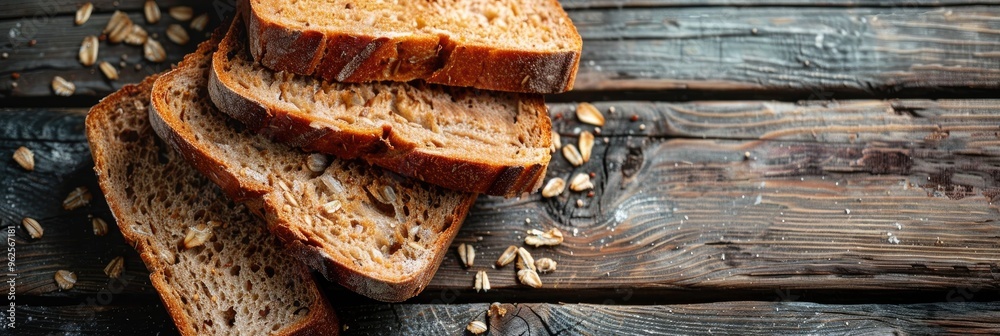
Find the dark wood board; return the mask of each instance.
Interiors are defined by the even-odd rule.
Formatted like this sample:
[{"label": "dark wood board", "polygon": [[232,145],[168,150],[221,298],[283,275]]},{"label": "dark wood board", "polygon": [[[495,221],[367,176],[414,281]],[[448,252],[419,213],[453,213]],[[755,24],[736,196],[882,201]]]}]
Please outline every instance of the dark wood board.
[{"label": "dark wood board", "polygon": [[111,296],[105,296],[105,301],[99,301],[95,298],[93,302],[74,305],[52,305],[18,304],[17,313],[20,317],[13,332],[14,335],[155,335],[165,336],[177,335],[178,332],[164,306],[157,300],[129,301]]},{"label": "dark wood board", "polygon": [[575,90],[755,90],[759,91],[780,90],[814,92],[818,99],[827,99],[833,94],[894,95],[906,90],[933,90],[942,93],[971,88],[995,88],[999,78],[997,70],[1000,47],[994,36],[1000,24],[992,18],[999,14],[997,7],[917,8],[783,8],[731,7],[695,8],[627,8],[619,10],[581,10],[570,13],[585,42]]},{"label": "dark wood board", "polygon": [[[466,287],[471,294],[472,275],[478,270],[487,270],[496,295],[527,290],[515,282],[513,267],[493,271],[491,264],[508,245],[521,246],[526,229],[557,227],[567,235],[565,243],[553,248],[529,248],[536,257],[550,257],[559,262],[559,271],[541,277],[548,291],[627,288],[631,292],[664,289],[718,290],[845,289],[858,290],[945,289],[965,286],[996,289],[1000,248],[997,244],[1000,159],[994,156],[968,155],[930,149],[772,141],[669,140],[661,141],[628,137],[611,139],[610,145],[596,147],[598,161],[572,171],[597,173],[594,199],[577,192],[544,201],[536,194],[520,200],[480,199],[455,243],[473,243],[483,263],[468,270],[460,267],[455,254],[449,254],[428,290],[433,291]],[[550,176],[571,177],[569,167],[560,161],[550,166]],[[584,207],[575,206],[576,199],[584,200]]]},{"label": "dark wood board", "polygon": [[[501,304],[505,315],[486,316],[490,303],[464,304],[377,304],[337,307],[344,335],[463,335],[468,323],[476,319],[488,323],[490,335],[599,335],[616,334],[649,335],[735,334],[746,335],[772,335],[776,333],[812,334],[995,334],[1000,331],[1000,307],[995,303],[973,303],[959,302],[897,305],[889,304],[829,305],[800,302],[779,302],[744,301],[683,305],[622,306],[582,304]],[[90,310],[74,306],[23,306],[21,312],[37,318],[20,324],[18,331],[26,335],[60,333],[115,335],[155,334],[172,335],[177,333],[162,307],[155,303],[144,305],[109,305]]]},{"label": "dark wood board", "polygon": [[[733,102],[698,102],[682,103],[605,101],[592,104],[605,114],[606,124],[598,134],[606,137],[623,136],[666,137],[675,138],[796,141],[830,143],[869,144],[881,143],[912,147],[917,146],[930,147],[946,150],[959,150],[970,153],[996,151],[1000,121],[1000,100],[852,100],[848,101],[805,101],[794,103],[763,101]],[[591,128],[576,122],[576,104],[549,104],[555,120],[553,125],[557,132],[569,136]]]},{"label": "dark wood board", "polygon": [[619,306],[576,304],[500,304],[506,314],[487,316],[488,304],[434,305],[376,305],[347,308],[339,311],[347,327],[345,335],[382,335],[387,333],[403,335],[463,335],[465,326],[474,319],[489,323],[489,335],[679,335],[706,334],[751,335],[800,334],[994,334],[1000,331],[1000,307],[995,303],[947,303],[900,305],[825,305],[810,303],[769,302],[726,302],[708,304],[653,306]]},{"label": "dark wood board", "polygon": [[[49,17],[74,14],[85,2],[89,2],[94,6],[93,13],[112,12],[116,10],[141,13],[146,0],[107,0],[85,1],[68,0],[32,1],[2,0],[0,4],[0,19],[15,18],[26,18],[32,20],[40,20],[44,17]],[[155,0],[165,18],[169,8],[176,6],[190,6],[197,12],[216,12],[229,13],[236,0],[201,1]],[[72,17],[68,22],[73,24]],[[38,22],[41,24],[46,22]]]},{"label": "dark wood board", "polygon": [[[0,169],[0,198],[0,227],[15,228],[17,293],[23,296],[43,295],[55,297],[80,297],[81,293],[150,294],[151,288],[148,272],[135,250],[125,243],[101,194],[93,172],[93,163],[83,130],[84,111],[73,109],[47,111],[13,110],[0,110],[0,151],[5,159]],[[63,209],[62,202],[73,189],[81,186],[89,189],[94,197],[88,206],[69,211]],[[13,152],[21,145],[31,149],[35,157],[35,170],[28,173],[10,159]],[[53,280],[54,273],[61,269],[72,271],[79,277],[76,286],[72,291],[60,291]],[[104,267],[117,255],[126,258],[125,271],[119,279],[109,279],[103,272]],[[21,224],[23,217],[34,218],[46,229],[41,239],[31,239]],[[103,219],[111,226],[106,236],[95,236],[90,219],[93,215]]]},{"label": "dark wood board", "polygon": [[[90,67],[83,66],[78,59],[78,54],[83,38],[89,35],[99,36],[112,14],[108,12],[94,13],[84,25],[75,26],[71,15],[56,16],[44,19],[44,29],[28,29],[28,24],[21,19],[0,20],[0,28],[4,31],[19,31],[5,43],[0,45],[0,52],[8,54],[8,58],[0,60],[0,99],[11,98],[56,98],[41,103],[55,104],[49,106],[70,106],[74,97],[88,97],[94,101],[120,88],[126,84],[139,82],[148,75],[170,69],[171,65],[180,61],[184,55],[194,50],[198,42],[202,41],[221,21],[218,17],[210,16],[210,25],[203,33],[187,28],[187,23],[182,23],[188,32],[191,40],[185,45],[175,44],[166,38],[165,31],[169,24],[178,22],[164,13],[161,21],[154,25],[146,24],[142,12],[133,10],[128,12],[130,18],[145,29],[163,45],[167,55],[166,61],[154,64],[143,58],[143,47],[121,43],[116,45],[105,41],[99,43],[97,63]],[[74,83],[76,90],[73,97],[65,98],[54,95],[50,84],[55,76],[60,76]],[[105,60],[118,68],[120,79],[113,81],[106,79],[96,64]],[[28,46],[31,40],[36,40],[35,46]]]}]

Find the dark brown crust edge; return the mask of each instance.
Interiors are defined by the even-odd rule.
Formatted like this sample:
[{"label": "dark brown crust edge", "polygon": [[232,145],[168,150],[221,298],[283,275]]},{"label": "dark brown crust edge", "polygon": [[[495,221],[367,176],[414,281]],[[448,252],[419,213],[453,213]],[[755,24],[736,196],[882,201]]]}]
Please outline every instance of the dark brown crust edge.
[{"label": "dark brown crust edge", "polygon": [[[231,40],[245,38],[242,23],[236,19],[213,58],[208,87],[211,98],[219,109],[252,129],[289,145],[350,159],[360,157],[371,164],[377,165],[400,174],[453,190],[507,197],[515,197],[527,192],[533,192],[539,188],[550,156],[546,155],[542,160],[515,165],[493,164],[481,161],[466,161],[416,148],[388,126],[378,132],[365,133],[314,124],[308,116],[284,109],[267,101],[255,101],[248,90],[233,82],[226,74],[225,65],[233,51],[224,48],[240,43]],[[519,107],[534,112],[542,132],[547,132],[551,127],[546,105],[540,96],[524,94]]]},{"label": "dark brown crust edge", "polygon": [[[105,171],[109,164],[106,160],[105,147],[100,143],[101,139],[109,139],[104,133],[110,131],[99,123],[101,118],[112,111],[115,102],[143,92],[151,91],[154,82],[161,75],[155,74],[148,77],[138,85],[127,85],[102,100],[90,110],[85,122],[87,136],[95,165],[94,169],[99,178],[99,184],[106,198],[113,215],[118,223],[131,222],[129,213],[118,205],[125,200],[119,200],[115,187],[101,172]],[[126,241],[138,251],[143,261],[151,271],[150,278],[152,284],[159,294],[161,299],[178,329],[182,335],[197,335],[190,326],[189,317],[184,311],[181,301],[165,278],[164,267],[159,261],[156,253],[143,240],[138,238],[133,231],[123,230],[121,232]],[[339,321],[329,302],[314,282],[309,291],[317,298],[308,316],[303,318],[301,323],[287,327],[281,335],[335,335],[339,333]],[[307,279],[313,278],[304,267],[300,275]]]},{"label": "dark brown crust edge", "polygon": [[[341,33],[325,33],[318,30],[283,26],[259,15],[252,9],[255,1],[251,1],[247,24],[253,58],[272,69],[306,75],[315,75],[325,79],[346,82],[427,80],[427,82],[452,86],[463,86],[502,91],[553,94],[571,90],[576,77],[582,46],[582,39],[573,26],[574,40],[570,50],[558,52],[498,49],[490,46],[462,44],[449,40],[447,36],[417,35],[390,38]],[[571,19],[561,9],[559,14],[572,26]]]},{"label": "dark brown crust edge", "polygon": [[[294,230],[290,222],[277,216],[280,210],[280,202],[271,200],[270,189],[266,186],[243,181],[226,169],[230,164],[213,157],[205,150],[188,142],[186,137],[178,131],[181,121],[171,118],[169,113],[162,113],[168,92],[153,89],[150,106],[150,120],[156,133],[211,180],[220,185],[227,194],[241,197],[237,201],[244,201],[252,209],[265,216],[270,230],[280,238],[294,255],[302,256],[305,263],[320,271],[327,278],[338,282],[349,289],[378,300],[397,302],[416,295],[432,278],[477,195],[469,194],[452,215],[452,221],[435,246],[437,252],[426,269],[416,272],[409,278],[396,282],[390,282],[357,272],[334,262],[320,250],[303,242],[305,238]],[[186,57],[178,66],[176,70],[159,78],[155,86],[159,87],[161,81],[170,81],[177,71],[184,70],[189,63],[196,63],[195,57],[203,53],[204,49],[214,47],[203,44],[195,53]],[[242,190],[249,187],[253,190]]]}]

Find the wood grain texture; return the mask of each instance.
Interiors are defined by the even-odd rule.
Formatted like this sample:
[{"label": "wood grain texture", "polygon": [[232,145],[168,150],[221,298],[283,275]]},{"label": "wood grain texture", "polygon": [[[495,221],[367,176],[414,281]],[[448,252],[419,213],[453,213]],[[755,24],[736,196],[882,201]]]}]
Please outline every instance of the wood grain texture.
[{"label": "wood grain texture", "polygon": [[[839,120],[837,116],[853,114],[845,106],[869,106],[861,102],[839,104],[777,118],[774,124],[733,123],[726,114],[753,116],[760,106],[721,102],[680,118],[701,117],[706,131],[678,131],[676,114],[639,111],[651,119],[635,122],[618,120],[632,115],[631,104],[617,104],[616,115],[601,133],[627,134],[643,122],[658,126],[644,129],[661,135],[680,133],[689,138],[673,139],[635,135],[600,137],[591,162],[574,169],[558,154],[553,157],[547,176],[568,179],[577,173],[595,173],[595,197],[569,191],[556,198],[542,200],[540,194],[512,200],[480,198],[454,244],[472,243],[479,253],[477,266],[464,270],[450,253],[429,288],[430,294],[465,288],[460,294],[471,293],[472,275],[478,270],[487,270],[498,297],[531,290],[516,283],[513,267],[494,270],[491,264],[508,245],[523,246],[524,230],[557,227],[568,236],[561,246],[530,249],[536,257],[551,257],[560,263],[557,272],[542,276],[547,292],[564,290],[569,294],[584,289],[621,289],[633,293],[663,290],[757,290],[820,289],[869,290],[946,290],[963,287],[998,289],[997,262],[1000,252],[994,241],[1000,228],[1000,150],[996,123],[983,122],[981,130],[956,131],[964,119],[993,118],[998,110],[944,110],[940,106],[975,106],[975,102],[911,102],[907,105],[929,107],[919,113],[887,119],[888,111],[865,116],[862,107],[854,117]],[[794,132],[787,138],[757,140],[779,131],[782,123],[814,124],[823,136],[822,143]],[[574,131],[591,128],[564,114],[553,126],[564,132],[562,143],[575,143]],[[859,138],[855,133],[858,125],[894,125]],[[923,126],[956,123],[950,135]],[[744,140],[694,139],[698,134],[722,136]],[[775,109],[792,109],[792,105],[775,104]]]},{"label": "wood grain texture", "polygon": [[[743,335],[806,334],[993,334],[1000,332],[1000,307],[995,303],[968,303],[960,302],[898,305],[886,304],[828,305],[811,303],[745,301],[682,305],[620,306],[583,304],[501,304],[507,313],[492,319],[486,316],[489,304],[377,304],[339,307],[338,313],[343,323],[344,335],[465,335],[465,327],[472,319],[487,322],[490,329],[489,335],[593,335],[616,334],[648,335],[737,334]],[[77,334],[128,335],[145,334],[174,335],[176,330],[158,302],[144,305],[110,305],[87,309],[77,306],[19,306],[19,312],[34,318],[22,323],[17,328],[26,334],[72,333]]]},{"label": "wood grain texture", "polygon": [[[4,158],[0,170],[0,225],[6,229],[14,228],[16,249],[15,272],[3,272],[17,274],[17,295],[74,298],[85,298],[113,294],[150,294],[151,289],[147,270],[135,250],[124,241],[102,196],[93,172],[93,164],[83,131],[84,110],[0,110],[0,154]],[[80,186],[88,187],[94,197],[89,205],[73,210],[63,210],[62,203],[71,190]],[[20,146],[28,147],[35,154],[35,170],[29,172],[14,163],[10,156]],[[53,279],[54,273],[62,269],[76,272],[79,281],[74,288],[68,291],[59,290]],[[110,279],[103,271],[108,262],[119,255],[125,258],[125,271],[119,279]],[[46,231],[41,239],[31,239],[20,223],[25,216],[36,219]],[[109,233],[105,236],[94,236],[89,216],[102,217],[109,225]]]},{"label": "wood grain texture", "polygon": [[[997,150],[1000,128],[1000,100],[855,100],[851,101],[805,101],[794,103],[763,101],[731,102],[697,102],[681,103],[610,101],[592,103],[605,115],[606,123],[598,136],[632,136],[795,141],[865,144],[883,143],[910,146],[922,145],[948,150],[961,150],[965,152],[988,152]],[[553,126],[560,134],[573,135],[583,128],[576,121],[575,111],[577,104],[559,103],[550,105],[550,112],[556,121]]]},{"label": "wood grain texture", "polygon": [[818,99],[827,99],[832,95],[861,94],[885,96],[912,89],[929,90],[944,94],[955,91],[948,89],[995,88],[999,80],[1000,45],[995,38],[1000,22],[994,19],[1000,13],[996,7],[922,8],[819,8],[696,7],[692,8],[639,8],[576,10],[569,13],[585,41],[575,90],[670,90],[679,89],[716,91],[739,90],[815,92]]},{"label": "wood grain texture", "polygon": [[[73,26],[73,16],[67,15],[45,18],[44,29],[29,30],[22,19],[0,20],[0,30],[12,32],[8,43],[0,45],[0,52],[8,54],[8,59],[0,59],[0,99],[23,97],[54,97],[51,87],[52,78],[60,76],[76,84],[75,96],[103,97],[127,84],[139,82],[148,75],[170,69],[170,65],[181,60],[184,55],[194,50],[198,42],[203,41],[219,22],[218,18],[212,17],[205,33],[187,29],[192,41],[182,46],[167,40],[164,32],[169,24],[177,22],[164,13],[162,21],[154,25],[146,24],[141,11],[129,11],[129,16],[133,21],[142,25],[150,35],[156,34],[167,53],[166,62],[152,63],[144,59],[142,46],[100,42],[97,63],[93,66],[85,67],[78,60],[78,53],[84,37],[90,35],[100,36],[112,13],[95,13],[83,26]],[[106,61],[117,67],[120,77],[117,81],[108,81],[97,68],[99,61]],[[34,40],[38,43],[32,47],[28,45],[29,40]],[[126,64],[125,68],[119,67],[123,59]]]},{"label": "wood grain texture", "polygon": [[[997,205],[1000,186],[1000,151],[987,138],[996,131],[969,129],[977,123],[990,127],[997,112],[991,101],[892,101],[906,113],[887,112],[876,102],[768,103],[776,113],[761,113],[764,102],[661,104],[618,102],[602,132],[590,163],[573,169],[558,153],[553,159],[549,175],[567,177],[576,172],[594,172],[597,186],[594,199],[577,192],[542,201],[538,195],[509,200],[481,197],[455,242],[473,244],[478,252],[476,267],[461,269],[454,253],[448,255],[432,284],[418,300],[447,306],[422,314],[443,332],[464,327],[466,313],[451,302],[489,301],[510,299],[560,301],[585,299],[610,304],[676,300],[667,294],[680,291],[711,300],[726,300],[725,292],[771,293],[776,300],[796,300],[804,291],[831,290],[825,295],[895,295],[927,290],[949,301],[987,298],[998,289]],[[119,236],[93,237],[85,220],[87,214],[107,212],[99,197],[87,208],[68,212],[60,208],[65,193],[81,183],[96,188],[82,131],[83,110],[4,109],[0,130],[0,153],[6,153],[2,184],[8,188],[0,208],[4,225],[16,224],[25,213],[40,213],[48,232],[41,240],[29,241],[22,229],[18,231],[18,265],[28,271],[19,274],[18,300],[58,299],[76,303],[109,296],[116,302],[155,302],[141,263]],[[546,288],[534,290],[515,284],[513,266],[494,270],[490,265],[507,245],[522,246],[523,230],[556,226],[566,233],[566,242],[554,248],[529,248],[536,257],[550,257],[560,262],[558,271],[541,276]],[[594,128],[576,123],[571,104],[557,104],[551,109],[565,144],[575,142],[575,131]],[[659,321],[657,310],[619,311],[617,306],[564,312],[565,319],[601,314]],[[26,173],[8,159],[14,148],[27,143],[36,148],[38,170]],[[126,253],[128,285],[103,277],[103,263],[116,253]],[[70,267],[82,276],[75,289],[61,292],[53,287],[50,271]],[[822,128],[823,139],[792,132],[788,137],[755,140],[796,125]],[[494,290],[478,295],[470,289],[475,270],[487,270]],[[381,319],[352,314],[346,306],[348,327],[377,332],[362,325]],[[892,125],[893,132],[863,131],[851,140],[854,129],[837,126],[879,124]],[[690,318],[692,331],[706,323],[713,329],[720,323],[706,317],[719,312],[704,308],[704,314]],[[576,331],[619,329],[614,319],[600,318]],[[976,328],[992,326],[957,317],[941,324],[949,328]],[[952,126],[947,138],[914,124]],[[382,321],[381,332],[409,331],[411,327]],[[895,330],[906,327],[872,324],[870,330]],[[761,119],[759,123],[736,123],[731,118]],[[396,314],[418,305],[388,309]],[[883,308],[859,306],[862,313]],[[749,324],[737,318],[730,328]],[[713,134],[713,139],[697,139],[697,134]],[[447,312],[463,321],[447,322]],[[844,316],[860,313],[847,307]],[[930,314],[917,309],[909,314]],[[787,322],[802,320],[795,314]]]},{"label": "wood grain texture", "polygon": [[1000,331],[1000,305],[993,303],[944,303],[901,305],[825,305],[810,303],[766,302],[724,302],[720,303],[684,305],[620,306],[578,304],[501,304],[507,314],[486,316],[489,304],[433,305],[376,305],[344,308],[338,311],[347,327],[344,335],[382,335],[387,333],[411,335],[456,335],[464,333],[465,325],[474,319],[489,323],[489,335],[687,335],[699,334],[765,335],[784,334],[850,334],[855,335],[878,334],[994,334]]},{"label": "wood grain texture", "polygon": [[[117,10],[142,13],[145,0],[97,0],[85,1],[67,0],[33,1],[2,0],[0,4],[0,19],[19,18],[30,20],[39,20],[45,17],[74,14],[83,3],[89,2],[94,5],[93,13],[109,13]],[[168,8],[181,5],[193,7],[197,12],[222,11],[231,7],[235,0],[204,1],[178,0],[155,0],[165,17]],[[71,17],[68,22],[71,26],[73,22]]]},{"label": "wood grain texture", "polygon": [[136,304],[127,304],[119,302],[109,303],[98,303],[61,306],[22,304],[17,305],[18,320],[14,334],[21,335],[156,335],[166,336],[179,334],[166,310],[159,301],[150,300]]},{"label": "wood grain texture", "polygon": [[969,5],[991,4],[997,2],[991,1],[961,0],[893,0],[887,1],[865,0],[825,0],[819,1],[797,0],[766,0],[762,1],[752,0],[561,0],[560,4],[566,9],[611,8],[652,7],[685,7],[708,6],[797,6],[814,7],[919,7]]}]

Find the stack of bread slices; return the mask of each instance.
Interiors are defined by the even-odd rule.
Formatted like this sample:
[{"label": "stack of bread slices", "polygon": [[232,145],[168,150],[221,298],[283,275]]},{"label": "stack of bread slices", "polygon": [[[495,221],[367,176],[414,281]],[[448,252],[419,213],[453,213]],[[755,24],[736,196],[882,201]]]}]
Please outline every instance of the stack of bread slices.
[{"label": "stack of bread slices", "polygon": [[101,186],[125,237],[138,249],[166,306],[183,334],[336,334],[337,318],[308,269],[355,292],[381,301],[402,301],[419,293],[430,281],[478,194],[513,197],[539,189],[550,158],[551,125],[542,95],[571,89],[583,42],[556,0],[371,1],[251,0],[240,4],[237,15],[171,71],[118,91],[93,108],[87,119],[87,132]]}]

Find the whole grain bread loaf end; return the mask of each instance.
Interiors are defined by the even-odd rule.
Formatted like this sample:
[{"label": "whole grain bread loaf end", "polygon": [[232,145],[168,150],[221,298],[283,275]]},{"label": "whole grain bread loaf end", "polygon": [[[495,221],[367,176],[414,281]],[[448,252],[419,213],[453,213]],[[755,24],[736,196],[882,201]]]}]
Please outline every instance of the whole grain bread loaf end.
[{"label": "whole grain bread loaf end", "polygon": [[400,174],[454,190],[512,197],[540,188],[550,157],[551,123],[541,95],[509,93],[433,85],[390,82],[352,84],[324,81],[312,77],[273,71],[260,65],[249,55],[245,25],[237,17],[213,58],[208,91],[218,108],[254,130],[292,146],[348,158],[359,158]]},{"label": "whole grain bread loaf end", "polygon": [[557,93],[571,90],[575,78],[583,42],[572,22],[556,0],[458,0],[452,1],[250,0],[248,23],[252,56],[269,68],[344,82],[361,82],[385,80],[400,81],[423,79],[431,83],[503,91],[541,93]]},{"label": "whole grain bread loaf end", "polygon": [[[138,85],[127,85],[92,108],[86,120],[86,130],[101,187],[125,239],[137,249],[150,272],[150,278],[182,335],[337,335],[339,328],[337,317],[312,277],[307,266],[285,250],[280,241],[268,232],[264,221],[254,217],[245,206],[233,203],[220,189],[158,139],[149,122],[147,108],[155,74]],[[207,239],[200,245],[193,239],[185,246],[185,239],[191,233]]]},{"label": "whole grain bread loaf end", "polygon": [[214,45],[202,45],[196,52],[186,57],[176,68],[156,81],[151,98],[150,116],[156,133],[237,201],[242,201],[265,217],[269,228],[301,259],[327,277],[358,293],[383,301],[402,301],[419,293],[435,273],[475,198],[476,194],[456,192],[397,175],[361,162],[344,160],[320,154],[309,154],[253,133],[215,108],[210,99],[207,86]]}]

